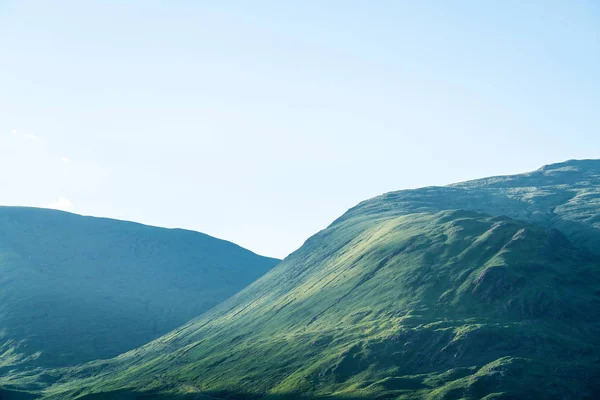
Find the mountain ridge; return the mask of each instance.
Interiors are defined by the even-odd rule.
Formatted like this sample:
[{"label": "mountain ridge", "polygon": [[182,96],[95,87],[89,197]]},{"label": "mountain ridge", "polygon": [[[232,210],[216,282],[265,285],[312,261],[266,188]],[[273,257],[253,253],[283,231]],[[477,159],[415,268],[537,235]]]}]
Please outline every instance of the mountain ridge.
[{"label": "mountain ridge", "polygon": [[[600,160],[570,160],[562,163],[550,164],[525,174],[507,175],[472,180],[444,186],[434,186],[390,192],[366,200],[351,208],[331,224],[335,224],[358,213],[366,214],[370,212],[379,213],[388,211],[394,214],[452,209],[465,209],[487,213],[493,215],[506,215],[512,218],[536,223],[560,229],[569,236],[578,234],[582,231],[594,239],[585,248],[600,255],[600,217],[595,213],[580,215],[578,201],[590,202],[596,207],[600,207]],[[567,188],[560,187],[564,179],[570,179],[579,182],[575,187]],[[496,187],[497,185],[516,180],[514,187]],[[564,171],[561,167],[574,167],[574,170]],[[581,223],[583,219],[593,220]],[[584,167],[585,171],[577,170]]]},{"label": "mountain ridge", "polygon": [[570,162],[577,164],[542,168],[527,174],[490,178],[454,185],[393,192],[361,202],[308,240],[273,269],[225,301],[160,338],[117,357],[76,366],[19,374],[5,381],[13,389],[27,390],[48,399],[211,398],[252,399],[450,399],[595,398],[600,394],[600,256],[593,247],[599,241],[600,176],[593,163]]},{"label": "mountain ridge", "polygon": [[[563,167],[546,167],[528,174],[490,179],[494,186],[511,180],[519,184],[508,190],[485,186],[485,179],[467,189],[448,186],[393,192],[360,203],[307,241],[272,270],[224,302],[159,339],[116,358],[46,373],[57,381],[42,392],[47,398],[121,398],[118,392],[138,396],[186,396],[190,398],[360,398],[435,399],[592,398],[600,392],[600,258],[590,244],[596,243],[598,206],[595,200],[600,188],[600,175],[594,170],[565,171]],[[21,385],[35,387],[36,379],[21,377]],[[579,196],[585,199],[575,210],[568,203]]]},{"label": "mountain ridge", "polygon": [[87,218],[93,220],[97,220],[109,222],[120,223],[131,225],[136,225],[140,227],[150,228],[154,228],[166,231],[180,231],[198,234],[209,238],[228,243],[234,246],[245,250],[259,256],[278,261],[282,260],[281,259],[260,254],[252,250],[246,248],[232,241],[205,233],[194,229],[177,227],[166,227],[154,224],[118,218],[112,217],[105,217],[92,215],[82,214],[75,212],[43,207],[29,206],[0,205],[0,210],[4,209],[8,209],[28,211],[39,211],[53,213],[60,215],[64,214],[79,217]]}]

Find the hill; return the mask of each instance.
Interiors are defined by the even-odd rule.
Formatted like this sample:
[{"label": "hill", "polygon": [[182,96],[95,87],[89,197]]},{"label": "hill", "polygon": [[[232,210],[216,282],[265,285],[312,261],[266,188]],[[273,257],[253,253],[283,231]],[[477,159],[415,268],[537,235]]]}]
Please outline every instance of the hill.
[{"label": "hill", "polygon": [[343,215],[340,220],[367,215],[395,215],[419,212],[433,212],[450,209],[462,209],[497,215],[504,215],[516,219],[558,229],[579,245],[600,256],[600,164],[600,160],[573,160],[545,166],[533,172],[518,175],[491,177],[442,187],[430,187],[392,192],[364,201]]},{"label": "hill", "polygon": [[101,358],[109,358],[139,346],[173,329],[229,297],[269,270],[278,261],[259,256],[234,244],[192,231],[165,229],[116,220],[80,216],[59,211],[32,208],[0,207],[0,376],[10,371],[30,367],[53,367],[71,365]]},{"label": "hill", "polygon": [[275,268],[242,291],[196,319],[146,345],[109,360],[92,362],[78,367],[33,372],[11,380],[14,389],[30,390],[49,398],[117,399],[124,398],[238,399],[255,398],[441,399],[596,398],[600,395],[600,257],[598,253],[600,198],[600,161],[588,160],[555,164],[527,174],[486,179],[453,185],[389,193],[359,204],[309,240]]}]

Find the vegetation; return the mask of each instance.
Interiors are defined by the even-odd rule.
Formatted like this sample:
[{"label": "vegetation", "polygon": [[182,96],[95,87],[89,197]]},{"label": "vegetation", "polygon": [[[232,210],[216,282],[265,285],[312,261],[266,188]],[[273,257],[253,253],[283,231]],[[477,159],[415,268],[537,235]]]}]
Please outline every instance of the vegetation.
[{"label": "vegetation", "polygon": [[600,390],[600,247],[600,161],[572,161],[545,167],[529,174],[484,179],[455,185],[389,193],[359,204],[309,240],[297,251],[251,285],[194,320],[141,347],[109,360],[95,361],[75,367],[27,371],[6,381],[7,389],[26,391],[52,399],[114,399],[149,398],[204,399],[294,399],[442,399],[599,398]]},{"label": "vegetation", "polygon": [[18,372],[27,367],[51,367],[71,365],[100,358],[109,358],[139,346],[175,328],[227,298],[269,270],[278,260],[258,256],[233,244],[196,232],[158,228],[127,222],[80,216],[58,211],[28,208],[0,207],[0,376]]}]

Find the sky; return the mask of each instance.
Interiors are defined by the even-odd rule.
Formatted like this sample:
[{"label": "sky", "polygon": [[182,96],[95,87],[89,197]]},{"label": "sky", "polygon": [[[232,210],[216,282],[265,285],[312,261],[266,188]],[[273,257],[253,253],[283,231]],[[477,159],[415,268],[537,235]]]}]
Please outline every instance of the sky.
[{"label": "sky", "polygon": [[525,172],[556,161],[600,157],[600,3],[596,1],[254,1],[57,1],[0,0],[0,204],[56,208],[82,214],[130,220],[153,225],[192,229],[234,242],[260,254],[283,258],[358,202],[388,191],[449,183],[480,177]]}]

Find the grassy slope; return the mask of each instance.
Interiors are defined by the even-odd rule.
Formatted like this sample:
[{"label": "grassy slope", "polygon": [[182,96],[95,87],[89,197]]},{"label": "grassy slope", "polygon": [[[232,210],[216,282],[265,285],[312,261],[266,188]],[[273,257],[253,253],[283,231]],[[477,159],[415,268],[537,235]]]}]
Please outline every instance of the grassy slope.
[{"label": "grassy slope", "polygon": [[[295,393],[313,396],[469,398],[562,395],[567,398],[596,394],[598,388],[600,279],[598,257],[589,251],[598,209],[592,198],[579,203],[579,213],[569,212],[569,205],[583,193],[595,193],[598,187],[595,163],[550,166],[529,175],[473,182],[447,188],[434,188],[393,193],[360,204],[314,237],[263,278],[200,318],[150,344],[112,360],[60,372],[64,383],[51,387],[46,395],[60,397],[102,392],[141,390],[152,393],[248,397],[267,394],[289,398]],[[583,226],[584,236],[577,229],[567,232],[575,245],[556,229],[467,211],[436,211],[445,208],[484,208],[489,212],[511,214],[552,227],[571,220]],[[510,190],[494,188],[501,180]]]},{"label": "grassy slope", "polygon": [[600,175],[600,160],[576,160],[546,166],[532,172],[518,175],[486,178],[442,187],[428,187],[420,189],[392,192],[364,201],[343,215],[339,220],[372,214],[379,215],[394,215],[418,212],[432,212],[449,209],[462,209],[505,216],[561,230],[571,240],[600,256]]},{"label": "grassy slope", "polygon": [[[113,359],[22,378],[20,384],[60,379],[43,393],[51,398],[132,398],[139,395],[187,398],[268,396],[274,398],[306,397],[471,399],[488,398],[592,398],[600,393],[600,329],[599,324],[600,264],[598,256],[598,194],[600,186],[600,161],[585,161],[549,166],[529,174],[469,182],[444,188],[431,188],[390,193],[362,203],[307,241],[304,246],[255,283],[197,319],[147,345]],[[483,211],[493,215],[508,215],[516,219],[450,209]]]},{"label": "grassy slope", "polygon": [[12,370],[32,366],[64,366],[100,358],[108,358],[141,345],[198,315],[236,292],[270,269],[278,261],[256,255],[236,245],[196,232],[158,228],[127,222],[80,216],[52,210],[8,207],[0,207],[0,377]]}]

